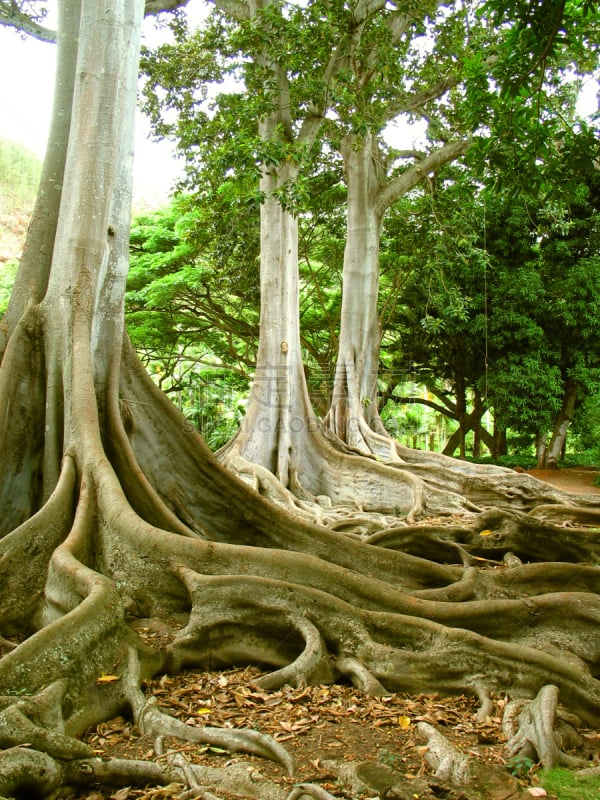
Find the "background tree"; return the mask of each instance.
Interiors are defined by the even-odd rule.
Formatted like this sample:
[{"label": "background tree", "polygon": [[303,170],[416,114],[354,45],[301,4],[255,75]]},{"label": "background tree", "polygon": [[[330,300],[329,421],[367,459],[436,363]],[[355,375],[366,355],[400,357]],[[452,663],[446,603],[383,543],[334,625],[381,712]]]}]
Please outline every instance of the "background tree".
[{"label": "background tree", "polygon": [[[468,145],[468,137],[449,127],[444,105],[452,104],[447,91],[459,82],[465,35],[464,25],[467,18],[462,7],[439,9],[436,3],[422,3],[408,13],[403,9],[395,9],[377,19],[352,63],[341,100],[335,107],[341,123],[337,127],[338,146],[344,158],[346,182],[348,187],[348,218],[344,270],[340,340],[332,403],[325,421],[332,432],[359,452],[372,453],[387,460],[398,460],[397,449],[380,420],[377,399],[377,385],[381,328],[378,312],[380,238],[384,216],[390,207],[422,180],[463,153]],[[382,133],[392,120],[400,124],[428,120],[430,133],[426,147],[400,153],[384,145]]]},{"label": "background tree", "polygon": [[[561,401],[559,414],[554,419],[551,438],[540,462],[546,467],[555,468],[564,450],[567,432],[577,406],[587,396],[597,394],[600,384],[600,356],[596,334],[600,304],[599,286],[600,274],[600,196],[599,192],[600,176],[597,170],[592,169],[572,200],[566,214],[550,220],[548,234],[542,239],[540,257],[542,278],[546,292],[549,296],[548,311],[543,323],[546,335],[554,348],[557,368],[560,372]],[[569,298],[569,311],[565,306]]]},{"label": "background tree", "polygon": [[[477,427],[486,408],[492,408],[496,427],[533,440],[560,425],[568,387],[574,388],[568,377],[569,369],[579,372],[590,393],[595,392],[596,341],[587,335],[596,318],[595,279],[595,207],[585,183],[567,205],[557,200],[481,191],[468,175],[450,171],[439,177],[431,194],[412,198],[420,213],[411,217],[411,228],[402,228],[407,251],[423,261],[424,273],[416,271],[398,299],[396,325],[402,328],[398,341],[389,350],[398,365],[406,358],[438,401],[419,400],[458,420],[461,406],[463,423],[448,443],[448,451],[472,428],[496,456],[495,444],[486,430]],[[566,297],[582,297],[572,314],[565,315]],[[586,220],[582,227],[570,216],[582,212]],[[458,203],[457,198],[471,195],[473,201]],[[405,376],[411,370],[404,367],[395,371]],[[395,403],[406,399],[395,392]],[[407,352],[402,349],[404,341],[410,343]],[[469,396],[475,405],[468,409]],[[566,358],[571,367],[561,366]]]},{"label": "background tree", "polygon": [[21,251],[37,190],[41,166],[38,158],[21,146],[11,141],[0,140],[0,315],[5,312],[16,273],[18,256]]},{"label": "background tree", "polygon": [[[289,507],[310,506],[320,519],[323,496],[334,504],[359,504],[363,509],[404,510],[413,515],[421,514],[423,507],[446,509],[464,504],[457,494],[481,490],[464,475],[458,492],[440,493],[440,470],[451,467],[435,461],[431,481],[420,465],[411,473],[410,457],[402,470],[387,471],[383,465],[369,466],[351,458],[320,432],[309,401],[303,370],[299,333],[298,296],[297,217],[307,183],[302,170],[308,163],[323,118],[348,65],[370,32],[370,26],[380,14],[396,11],[358,3],[352,9],[316,6],[287,10],[285,15],[275,3],[249,10],[244,3],[228,6],[225,15],[217,14],[205,34],[188,35],[184,27],[176,27],[177,43],[161,48],[155,60],[146,64],[155,109],[178,112],[174,130],[190,164],[202,153],[223,184],[225,164],[229,170],[242,169],[241,186],[252,174],[263,182],[253,196],[261,201],[261,336],[270,340],[258,353],[257,371],[244,423],[236,437],[219,456],[259,490]],[[209,113],[201,107],[207,96],[207,81],[221,79],[226,69],[244,77],[245,90],[216,95],[219,107]],[[310,58],[303,62],[298,56],[298,42],[306,40]],[[248,135],[248,122],[258,115],[258,136]],[[361,472],[378,470],[377,488]],[[185,66],[176,73],[169,66],[174,58]],[[495,479],[492,492],[499,495],[505,490]],[[241,129],[238,141],[231,134],[233,128]],[[290,246],[281,244],[287,236],[293,237]],[[275,50],[268,44],[277,39]]]}]

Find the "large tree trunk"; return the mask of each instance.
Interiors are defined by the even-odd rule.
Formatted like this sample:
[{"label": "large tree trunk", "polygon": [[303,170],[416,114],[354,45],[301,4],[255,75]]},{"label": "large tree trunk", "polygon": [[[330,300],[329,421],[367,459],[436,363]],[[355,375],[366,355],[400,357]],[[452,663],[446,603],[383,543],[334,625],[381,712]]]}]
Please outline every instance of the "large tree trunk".
[{"label": "large tree trunk", "polygon": [[377,383],[381,334],[378,312],[379,270],[379,255],[382,214],[377,202],[378,194],[386,178],[377,146],[371,133],[361,137],[350,135],[343,140],[341,151],[344,159],[347,189],[347,236],[344,256],[341,319],[338,353],[331,405],[324,422],[333,433],[349,446],[361,453],[373,454],[387,461],[398,461],[394,441],[385,429],[379,415]]},{"label": "large tree trunk", "polygon": [[[275,741],[257,732],[201,728],[165,716],[141,690],[145,677],[196,665],[254,662],[274,666],[264,686],[349,679],[362,690],[470,692],[488,709],[491,690],[531,698],[547,683],[556,687],[561,702],[592,724],[600,713],[600,654],[596,632],[600,603],[598,536],[591,531],[549,524],[529,515],[496,511],[475,517],[470,526],[389,529],[366,541],[302,521],[270,503],[225,470],[144,371],[122,332],[131,173],[132,116],[143,4],[140,0],[61,0],[61,27],[81,15],[80,34],[61,37],[62,54],[59,81],[69,80],[74,89],[61,204],[44,223],[57,228],[49,273],[46,258],[23,262],[34,281],[19,281],[0,369],[0,451],[3,467],[0,555],[0,797],[52,797],[61,785],[177,783],[190,787],[192,769],[163,761],[125,766],[120,759],[99,759],[77,737],[88,727],[119,713],[130,714],[141,733],[154,740],[166,735],[274,758],[291,770],[291,759]],[[342,485],[358,473],[376,487],[396,470],[373,463],[369,474],[361,458],[344,455],[337,474]],[[592,505],[573,506],[570,496],[554,493],[540,512],[557,520],[593,516]],[[510,484],[515,507],[538,505],[545,491],[532,492],[533,483]],[[501,569],[500,558],[508,550],[532,563]],[[451,476],[448,459],[431,456],[438,480]],[[161,645],[146,632],[158,624],[166,634]],[[475,491],[489,497],[489,479]],[[500,470],[493,479],[500,486],[506,474]]]},{"label": "large tree trunk", "polygon": [[383,425],[378,411],[377,388],[381,334],[378,310],[380,236],[384,214],[393,204],[428,175],[459,156],[467,147],[467,141],[448,143],[407,169],[395,179],[389,179],[383,154],[372,131],[361,136],[349,135],[342,141],[341,152],[344,159],[347,187],[347,238],[344,256],[341,322],[335,380],[330,409],[324,422],[334,434],[352,449],[387,461],[396,462],[400,461],[396,444]]},{"label": "large tree trunk", "polygon": [[[290,483],[292,439],[301,440],[315,424],[304,376],[300,340],[298,251],[298,221],[296,216],[281,205],[276,194],[277,190],[296,177],[298,167],[287,164],[264,171],[260,187],[265,199],[261,206],[261,258],[260,275],[262,296],[259,347],[255,374],[245,419],[229,452],[234,451],[243,458],[272,472],[286,488]],[[261,136],[267,140],[275,134],[276,118],[261,122]]]}]

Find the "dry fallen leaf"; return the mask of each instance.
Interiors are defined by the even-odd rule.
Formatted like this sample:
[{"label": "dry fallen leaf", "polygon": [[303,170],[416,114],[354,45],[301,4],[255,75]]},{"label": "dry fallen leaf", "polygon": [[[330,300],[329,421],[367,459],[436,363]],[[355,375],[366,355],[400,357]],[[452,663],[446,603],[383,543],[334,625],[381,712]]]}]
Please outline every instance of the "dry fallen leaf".
[{"label": "dry fallen leaf", "polygon": [[95,680],[98,683],[111,683],[120,680],[121,676],[113,675],[107,675],[103,674]]},{"label": "dry fallen leaf", "polygon": [[483,529],[485,530],[480,531],[479,535],[482,536],[487,536],[492,535],[493,532],[492,531],[488,529]]},{"label": "dry fallen leaf", "polygon": [[410,727],[411,723],[411,721],[409,717],[404,715],[398,717],[398,725],[402,728],[406,729],[406,728]]},{"label": "dry fallen leaf", "polygon": [[123,787],[114,793],[110,796],[111,800],[127,800],[130,796],[130,787]]}]

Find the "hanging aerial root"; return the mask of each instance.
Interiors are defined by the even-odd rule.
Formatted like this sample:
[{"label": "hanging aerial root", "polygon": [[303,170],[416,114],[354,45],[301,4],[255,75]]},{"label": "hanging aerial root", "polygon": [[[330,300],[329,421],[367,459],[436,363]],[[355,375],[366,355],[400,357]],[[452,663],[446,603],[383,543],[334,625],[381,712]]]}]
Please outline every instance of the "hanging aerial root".
[{"label": "hanging aerial root", "polygon": [[[509,758],[529,759],[541,762],[545,769],[551,769],[559,765],[571,767],[583,766],[588,762],[567,754],[561,748],[561,734],[555,729],[559,691],[555,685],[545,685],[539,692],[534,700],[526,703],[516,701],[508,704],[504,713],[503,727],[507,740],[506,746]],[[575,731],[569,726],[571,737],[576,738]],[[562,737],[565,737],[565,723],[563,723]],[[567,745],[572,745],[575,741],[570,741]]]}]

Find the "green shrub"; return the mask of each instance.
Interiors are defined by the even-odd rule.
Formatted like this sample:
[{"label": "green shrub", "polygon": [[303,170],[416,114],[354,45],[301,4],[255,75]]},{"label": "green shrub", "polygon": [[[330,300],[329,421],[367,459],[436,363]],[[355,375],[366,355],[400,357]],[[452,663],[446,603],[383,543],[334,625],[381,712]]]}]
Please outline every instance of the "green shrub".
[{"label": "green shrub", "polygon": [[561,466],[575,468],[579,467],[584,468],[596,468],[600,469],[600,448],[594,448],[574,453],[567,453]]},{"label": "green shrub", "polygon": [[498,465],[512,468],[519,467],[523,469],[534,469],[536,466],[536,461],[535,457],[527,453],[514,453],[506,455],[500,456],[497,461]]}]

